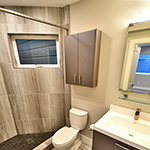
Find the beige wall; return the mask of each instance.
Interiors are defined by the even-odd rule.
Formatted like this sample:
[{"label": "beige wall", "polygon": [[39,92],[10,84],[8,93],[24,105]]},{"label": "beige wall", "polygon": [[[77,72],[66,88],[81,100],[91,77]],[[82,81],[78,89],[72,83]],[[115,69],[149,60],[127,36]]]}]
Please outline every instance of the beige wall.
[{"label": "beige wall", "polygon": [[[5,83],[12,110],[18,134],[33,133],[52,131],[54,131],[61,127],[65,125],[65,119],[69,117],[67,111],[70,107],[70,86],[65,84],[64,79],[64,65],[63,38],[66,32],[54,27],[35,22],[15,16],[1,12],[0,13],[0,60],[0,64],[4,78]],[[55,68],[21,69],[14,69],[12,64],[12,60],[9,46],[8,33],[12,33],[47,34],[59,34],[60,38],[60,68]],[[69,7],[61,8],[39,7],[6,7],[9,9],[17,11],[28,15],[34,17],[38,18],[57,24],[68,26],[69,24]]]},{"label": "beige wall", "polygon": [[[143,111],[150,112],[150,106],[142,104],[139,104],[131,102],[123,101],[117,98],[122,95],[118,90],[121,76],[123,61],[124,57],[125,47],[129,23],[142,21],[150,19],[148,15],[150,12],[150,1],[143,1],[115,0],[83,0],[75,4],[71,5],[70,10],[70,16],[71,34],[75,33],[93,29],[96,28],[100,29],[103,32],[102,37],[102,41],[100,58],[100,62],[98,84],[97,88],[91,88],[76,86],[71,86],[71,91],[72,107],[75,107],[89,111],[89,118],[88,125],[95,122],[109,109],[109,105],[113,104],[130,108],[135,109],[139,106]],[[82,133],[90,138],[92,133],[88,131],[88,126]],[[135,95],[137,99],[140,96],[142,99],[144,96],[139,95]]]},{"label": "beige wall", "polygon": [[6,88],[5,85],[2,72],[0,67],[0,143],[16,135],[17,133],[16,128],[15,126],[13,117],[9,101]]}]

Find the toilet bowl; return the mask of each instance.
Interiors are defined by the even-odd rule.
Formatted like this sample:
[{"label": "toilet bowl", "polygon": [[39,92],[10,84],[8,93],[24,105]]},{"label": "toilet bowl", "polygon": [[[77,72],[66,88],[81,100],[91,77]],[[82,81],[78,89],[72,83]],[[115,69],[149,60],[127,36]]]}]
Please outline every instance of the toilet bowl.
[{"label": "toilet bowl", "polygon": [[67,150],[72,146],[76,139],[78,134],[79,130],[77,130],[71,127],[70,128],[65,126],[65,127],[62,128],[55,133],[57,134],[54,134],[52,141],[53,144],[55,148],[59,150],[59,149],[62,150]]},{"label": "toilet bowl", "polygon": [[53,135],[52,139],[52,143],[55,148],[55,149],[62,150],[77,150],[81,144],[80,136],[79,131],[84,129],[86,125],[87,121],[87,116],[88,112],[74,108],[73,108],[71,109],[70,110],[70,121],[71,127],[68,127],[66,126],[60,129]]}]

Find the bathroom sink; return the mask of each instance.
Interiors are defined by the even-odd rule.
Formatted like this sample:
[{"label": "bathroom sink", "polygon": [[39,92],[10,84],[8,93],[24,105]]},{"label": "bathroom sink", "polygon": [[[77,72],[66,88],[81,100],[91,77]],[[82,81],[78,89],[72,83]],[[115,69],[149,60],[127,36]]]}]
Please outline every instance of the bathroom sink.
[{"label": "bathroom sink", "polygon": [[[111,105],[110,110],[100,119],[94,124],[93,129],[97,131],[107,135],[111,137],[121,141],[134,147],[138,149],[146,150],[150,150],[150,114],[142,112],[141,111],[140,117],[136,122],[134,119],[135,110],[133,110],[116,106],[115,105]],[[147,119],[148,117],[149,119],[149,120]]]},{"label": "bathroom sink", "polygon": [[120,131],[118,132],[123,132],[132,136],[133,134],[133,138],[135,136],[140,136],[138,135],[143,136],[141,135],[145,136],[149,136],[150,138],[150,132],[147,131],[150,131],[150,126],[142,123],[131,120],[128,120],[117,116],[113,116],[106,124],[106,126],[110,128],[111,130],[115,130],[116,132]]}]

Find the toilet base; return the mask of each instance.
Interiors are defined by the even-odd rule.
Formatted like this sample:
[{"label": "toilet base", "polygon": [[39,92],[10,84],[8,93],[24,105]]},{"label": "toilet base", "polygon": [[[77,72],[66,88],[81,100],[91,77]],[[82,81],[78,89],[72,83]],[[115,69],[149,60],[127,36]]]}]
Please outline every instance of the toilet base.
[{"label": "toilet base", "polygon": [[78,134],[78,136],[76,140],[72,146],[71,145],[70,149],[67,150],[78,150],[78,149],[80,146],[82,142],[81,142],[80,138],[80,134]]},{"label": "toilet base", "polygon": [[[70,147],[66,150],[78,150],[78,149],[82,143],[80,139],[80,135],[79,133],[75,141],[71,146],[72,147]],[[54,148],[51,150],[59,150],[55,148]]]}]

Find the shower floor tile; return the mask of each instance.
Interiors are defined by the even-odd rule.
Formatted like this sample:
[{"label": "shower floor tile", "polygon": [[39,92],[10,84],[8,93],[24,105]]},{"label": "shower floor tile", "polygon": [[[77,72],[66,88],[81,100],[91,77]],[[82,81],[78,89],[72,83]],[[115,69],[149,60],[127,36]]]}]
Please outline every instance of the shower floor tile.
[{"label": "shower floor tile", "polygon": [[44,133],[37,133],[29,134],[17,135],[10,139],[0,144],[0,150],[31,150],[37,146],[41,143],[48,139],[49,138],[55,133],[53,132],[48,132]]}]

